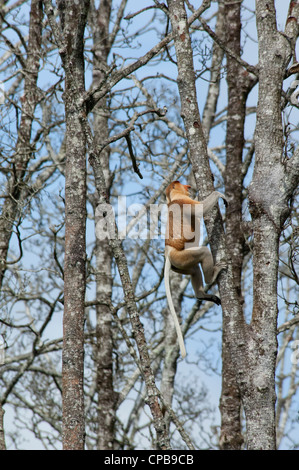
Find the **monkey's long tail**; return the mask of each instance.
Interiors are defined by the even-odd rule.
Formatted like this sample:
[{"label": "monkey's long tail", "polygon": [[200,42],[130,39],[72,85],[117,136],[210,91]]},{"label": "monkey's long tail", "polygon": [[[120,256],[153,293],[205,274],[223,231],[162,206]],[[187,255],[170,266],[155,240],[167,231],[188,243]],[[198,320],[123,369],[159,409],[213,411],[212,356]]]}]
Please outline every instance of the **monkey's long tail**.
[{"label": "monkey's long tail", "polygon": [[177,334],[180,349],[182,358],[186,358],[186,351],[184,343],[184,341],[179,322],[174,307],[170,290],[170,286],[169,275],[171,267],[170,261],[168,256],[166,256],[165,263],[164,274],[164,278],[166,294],[167,299],[170,311],[172,315],[174,322]]}]

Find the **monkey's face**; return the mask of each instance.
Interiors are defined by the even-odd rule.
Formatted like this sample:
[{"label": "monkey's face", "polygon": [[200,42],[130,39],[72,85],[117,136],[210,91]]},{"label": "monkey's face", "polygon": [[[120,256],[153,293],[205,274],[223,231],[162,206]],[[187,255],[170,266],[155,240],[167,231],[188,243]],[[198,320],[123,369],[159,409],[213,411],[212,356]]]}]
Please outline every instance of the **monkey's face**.
[{"label": "monkey's face", "polygon": [[179,181],[175,181],[171,183],[170,184],[166,189],[166,196],[168,204],[172,199],[172,193],[179,193],[182,195],[189,196],[189,189],[192,187],[189,185],[185,185],[181,184]]},{"label": "monkey's face", "polygon": [[180,188],[180,189],[183,193],[184,192],[185,195],[189,196],[189,191],[191,187],[190,185],[184,185],[180,183],[179,182]]}]

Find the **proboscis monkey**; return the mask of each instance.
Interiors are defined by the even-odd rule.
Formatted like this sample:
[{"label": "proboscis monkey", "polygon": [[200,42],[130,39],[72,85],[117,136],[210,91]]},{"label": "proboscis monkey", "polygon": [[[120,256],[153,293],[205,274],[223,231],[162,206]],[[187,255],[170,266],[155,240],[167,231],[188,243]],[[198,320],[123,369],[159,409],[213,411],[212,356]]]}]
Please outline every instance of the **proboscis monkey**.
[{"label": "proboscis monkey", "polygon": [[166,293],[169,306],[175,325],[182,357],[186,357],[186,352],[183,338],[177,315],[176,314],[171,296],[169,278],[170,269],[181,274],[191,275],[192,286],[196,297],[201,300],[208,300],[220,305],[221,303],[220,298],[215,295],[208,294],[204,291],[202,274],[199,265],[200,262],[205,281],[208,285],[213,284],[220,272],[227,267],[224,261],[214,265],[212,254],[206,246],[198,247],[199,237],[199,219],[211,210],[216,204],[219,198],[222,198],[227,205],[226,197],[221,193],[217,191],[212,192],[208,197],[201,202],[193,200],[189,195],[190,186],[181,184],[179,181],[173,181],[166,189],[166,195],[168,206],[168,218],[165,242],[165,262],[164,277]]}]

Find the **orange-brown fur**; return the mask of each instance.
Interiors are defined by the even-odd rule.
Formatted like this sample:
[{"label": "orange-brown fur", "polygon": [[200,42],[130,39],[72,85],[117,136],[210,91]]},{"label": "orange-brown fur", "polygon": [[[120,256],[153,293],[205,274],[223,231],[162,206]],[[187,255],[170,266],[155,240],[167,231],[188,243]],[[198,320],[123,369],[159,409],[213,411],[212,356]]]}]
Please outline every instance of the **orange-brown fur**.
[{"label": "orange-brown fur", "polygon": [[[202,300],[210,300],[218,305],[222,304],[220,300],[216,295],[208,294],[204,291],[201,269],[208,284],[212,284],[216,279],[218,275],[226,266],[224,261],[214,265],[212,254],[206,246],[198,246],[199,237],[197,219],[209,211],[216,205],[219,198],[222,198],[226,204],[226,197],[217,191],[212,192],[205,200],[201,202],[193,200],[189,195],[190,186],[181,184],[179,181],[174,181],[166,188],[166,195],[168,206],[168,219],[165,243],[165,281],[166,293],[171,313],[172,313],[177,331],[181,351],[183,358],[186,353],[184,347],[182,335],[172,301],[169,284],[169,270],[171,269],[178,273],[190,275],[193,289],[196,297]],[[201,211],[196,211],[197,205],[201,205]]]},{"label": "orange-brown fur", "polygon": [[[165,242],[165,246],[170,246],[180,251],[184,250],[186,244],[194,243],[196,238],[195,229],[195,214],[191,207],[200,203],[191,199],[189,196],[189,185],[183,185],[179,182],[175,181],[166,188],[166,195],[168,203],[168,212],[167,235]],[[184,225],[184,221],[183,210],[186,209],[185,215],[189,213],[190,215],[190,220],[188,226]]]}]

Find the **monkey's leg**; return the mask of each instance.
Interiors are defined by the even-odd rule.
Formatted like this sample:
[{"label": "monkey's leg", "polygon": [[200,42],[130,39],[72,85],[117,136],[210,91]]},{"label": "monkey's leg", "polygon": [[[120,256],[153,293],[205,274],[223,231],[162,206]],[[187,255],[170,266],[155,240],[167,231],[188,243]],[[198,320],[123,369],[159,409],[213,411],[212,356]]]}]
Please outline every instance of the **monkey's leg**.
[{"label": "monkey's leg", "polygon": [[208,285],[209,285],[213,284],[216,280],[221,271],[227,268],[226,262],[222,261],[221,261],[215,265],[214,266],[213,260],[212,253],[208,250],[203,253],[202,258],[201,265],[203,270],[205,281]]},{"label": "monkey's leg", "polygon": [[193,272],[191,275],[191,281],[194,292],[197,299],[211,301],[219,305],[221,304],[221,299],[217,296],[212,294],[208,294],[204,291],[201,271],[198,265],[193,267]]},{"label": "monkey's leg", "polygon": [[195,263],[200,263],[204,274],[205,282],[210,285],[214,283],[218,276],[221,271],[227,268],[225,261],[221,261],[214,265],[213,259],[212,255],[210,251],[207,247],[192,247],[182,251],[181,253],[185,253],[185,257],[187,255],[192,264]]},{"label": "monkey's leg", "polygon": [[198,265],[200,263],[202,267],[206,283],[213,283],[221,270],[224,269],[225,265],[222,266],[218,265],[214,266],[212,255],[207,247],[194,247],[188,249],[179,251],[174,249],[171,250],[169,257],[174,270],[183,274],[187,274],[191,275],[192,286],[196,297],[203,300],[210,300],[219,305],[221,302],[217,296],[204,293],[203,282],[201,271]]},{"label": "monkey's leg", "polygon": [[214,270],[214,265],[212,255],[210,251],[207,247],[192,247],[187,249],[179,251],[174,249],[171,251],[170,258],[171,264],[176,268],[180,269],[182,273],[187,274],[191,274],[190,269],[196,266],[200,263],[201,264],[205,280],[205,282],[209,284],[213,282],[216,278],[219,272],[218,269]]},{"label": "monkey's leg", "polygon": [[[204,262],[208,277],[212,277],[213,273],[213,261],[211,253],[207,247],[192,247],[187,249],[181,250],[177,250],[173,247],[169,253],[169,257],[172,265],[176,268],[183,271],[185,270],[189,270],[198,264]],[[186,272],[186,274],[190,274],[190,272]]]}]

